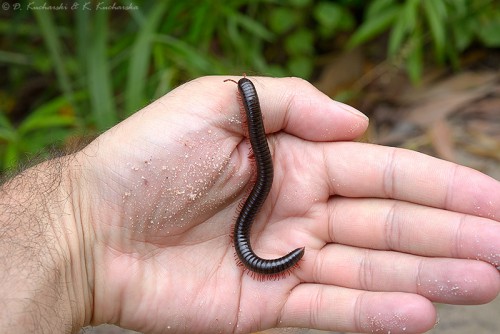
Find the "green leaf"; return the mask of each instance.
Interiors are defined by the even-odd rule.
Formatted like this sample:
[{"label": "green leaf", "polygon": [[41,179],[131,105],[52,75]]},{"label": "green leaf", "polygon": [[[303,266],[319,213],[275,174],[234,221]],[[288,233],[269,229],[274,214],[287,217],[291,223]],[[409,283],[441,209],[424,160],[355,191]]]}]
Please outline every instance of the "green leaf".
[{"label": "green leaf", "polygon": [[230,19],[235,21],[238,25],[246,29],[247,31],[264,40],[270,42],[274,39],[274,34],[270,31],[263,25],[259,22],[228,7],[223,7],[223,11]]},{"label": "green leaf", "polygon": [[313,70],[313,63],[311,57],[300,56],[298,57],[294,57],[289,60],[288,64],[288,68],[291,74],[302,78],[307,79],[310,77]]},{"label": "green leaf", "polygon": [[446,22],[445,17],[446,13],[443,8],[439,3],[441,1],[429,0],[423,0],[423,4],[426,15],[426,18],[429,24],[431,35],[433,40],[436,53],[436,58],[439,62],[443,63],[445,58],[446,36],[444,22]]},{"label": "green leaf", "polygon": [[407,71],[411,80],[413,84],[418,84],[421,78],[423,66],[423,51],[422,34],[420,28],[412,34],[411,39],[411,51],[407,59],[406,66]]},{"label": "green leaf", "polygon": [[356,23],[353,15],[346,8],[342,8],[343,12],[338,25],[338,30],[342,30],[345,31],[350,30],[354,28]]},{"label": "green leaf", "polygon": [[46,152],[51,147],[57,146],[61,144],[66,137],[67,139],[71,129],[66,128],[58,127],[60,128],[52,128],[50,132],[45,129],[40,129],[29,133],[29,137],[23,138],[25,139],[19,142],[19,151],[23,153],[30,154],[38,154]]},{"label": "green leaf", "polygon": [[10,64],[15,65],[21,65],[25,66],[28,65],[32,65],[33,61],[29,56],[24,54],[15,52],[0,50],[0,63]]},{"label": "green leaf", "polygon": [[393,24],[397,18],[401,13],[401,6],[397,6],[395,5],[376,17],[366,21],[361,25],[351,37],[347,44],[347,48],[352,48],[366,42],[371,39],[380,34]]},{"label": "green leaf", "polygon": [[0,143],[3,141],[9,143],[11,143],[17,141],[17,134],[15,130],[10,128],[0,128]]},{"label": "green leaf", "polygon": [[0,126],[3,127],[8,128],[12,128],[11,122],[10,121],[4,113],[5,112],[0,112]]},{"label": "green leaf", "polygon": [[410,31],[416,28],[417,22],[419,18],[419,6],[421,2],[421,0],[406,0],[403,10],[403,14],[402,16],[406,23],[407,30]]},{"label": "green leaf", "polygon": [[310,4],[311,2],[311,0],[289,0],[289,4],[292,6],[297,7],[301,7],[301,8],[306,6]]},{"label": "green leaf", "polygon": [[37,130],[44,128],[50,128],[70,126],[74,125],[74,117],[67,115],[54,115],[52,116],[47,116],[41,119],[39,119],[33,122],[27,122],[23,123],[23,126],[19,128],[19,134],[23,135],[30,131]]},{"label": "green leaf", "polygon": [[91,30],[93,25],[90,19],[90,15],[89,11],[83,10],[78,10],[74,12],[75,17],[76,53],[79,63],[80,68],[87,68],[87,52],[88,44],[92,38]]},{"label": "green leaf", "polygon": [[388,10],[397,5],[397,1],[393,0],[375,0],[370,2],[366,11],[365,20],[366,21],[370,20],[380,15],[381,15]]},{"label": "green leaf", "polygon": [[19,155],[20,153],[16,143],[12,143],[8,144],[4,152],[2,161],[3,165],[3,168],[7,170],[15,168],[16,165],[18,165],[19,159]]},{"label": "green leaf", "polygon": [[[464,50],[472,43],[474,36],[475,28],[474,26],[476,22],[472,20],[464,20],[464,22],[460,22],[454,25],[452,31],[454,39],[455,44],[455,48],[460,52]],[[495,35],[499,35],[496,32]]]},{"label": "green leaf", "polygon": [[210,40],[205,38],[205,36],[211,36],[211,32],[215,29],[216,21],[211,19],[215,17],[214,12],[214,2],[200,2],[198,6],[196,6],[190,10],[190,15],[192,15],[191,25],[190,25],[187,36],[182,38],[189,43],[198,43],[198,46],[205,50],[206,43],[210,43]]},{"label": "green leaf", "polygon": [[269,19],[269,25],[272,31],[278,34],[282,34],[288,31],[298,23],[299,17],[295,11],[289,8],[275,8],[270,12]]},{"label": "green leaf", "polygon": [[32,11],[36,18],[48,49],[52,60],[52,65],[54,66],[60,87],[74,108],[77,108],[73,100],[73,89],[67,72],[64,65],[65,64],[64,60],[66,57],[63,53],[62,48],[53,18],[50,11],[40,10]]},{"label": "green leaf", "polygon": [[275,77],[283,77],[288,76],[291,74],[287,71],[286,67],[285,69],[282,65],[269,65],[266,74],[267,75]]},{"label": "green leaf", "polygon": [[326,2],[320,2],[314,9],[313,14],[318,23],[327,29],[335,30],[341,21],[344,11],[342,7],[334,3]]},{"label": "green leaf", "polygon": [[309,30],[305,29],[301,29],[287,37],[285,41],[285,47],[289,55],[297,55],[312,54],[314,51],[314,37],[313,33]]},{"label": "green leaf", "polygon": [[161,1],[155,3],[148,14],[145,21],[140,30],[132,47],[125,93],[125,109],[127,114],[133,113],[142,106],[146,98],[145,94],[145,90],[152,48],[151,44],[155,36],[155,32],[167,7],[169,1]]},{"label": "green leaf", "polygon": [[334,3],[326,2],[321,2],[314,8],[313,15],[320,25],[318,29],[321,36],[327,38],[333,36],[336,32],[341,30],[346,31],[351,29],[355,26],[355,21],[351,13],[344,7]]},{"label": "green leaf", "polygon": [[175,81],[176,76],[178,75],[178,71],[176,68],[172,67],[168,67],[158,72],[159,79],[153,99],[156,99],[162,96],[174,88],[173,85]]},{"label": "green leaf", "polygon": [[208,61],[206,56],[201,53],[195,48],[186,43],[179,39],[174,38],[170,36],[163,35],[159,35],[155,37],[155,41],[163,43],[169,47],[171,52],[170,56],[178,61],[188,68],[191,67],[195,73],[205,73],[209,72],[213,65]]},{"label": "green leaf", "polygon": [[500,14],[497,12],[493,19],[486,23],[487,24],[480,25],[477,31],[478,36],[481,41],[488,47],[500,47]]},{"label": "green leaf", "polygon": [[416,29],[417,25],[417,20],[419,15],[418,11],[420,2],[422,0],[407,0],[404,5],[402,12],[403,15],[399,15],[392,29],[389,40],[388,51],[389,56],[395,56],[403,44],[403,41],[407,38],[410,33]]},{"label": "green leaf", "polygon": [[20,137],[25,136],[28,132],[44,128],[67,126],[73,126],[77,123],[72,113],[64,114],[60,113],[63,109],[72,109],[65,96],[60,96],[42,105],[29,114],[27,118],[20,124],[17,130]]},{"label": "green leaf", "polygon": [[87,73],[88,71],[88,89],[90,93],[91,103],[91,111],[94,117],[98,130],[103,131],[113,126],[118,120],[115,107],[112,82],[110,78],[110,71],[108,63],[107,46],[107,34],[108,30],[107,21],[108,11],[103,10],[95,12],[95,17],[92,28],[94,32],[93,34],[94,38],[89,41],[88,50]]},{"label": "green leaf", "polygon": [[409,31],[409,28],[407,24],[407,21],[403,15],[397,17],[396,21],[393,27],[389,38],[388,49],[388,53],[391,57],[396,55],[400,49],[403,43],[404,37],[406,37]]},{"label": "green leaf", "polygon": [[358,90],[341,90],[333,96],[333,99],[336,101],[346,103],[360,95],[360,91]]}]

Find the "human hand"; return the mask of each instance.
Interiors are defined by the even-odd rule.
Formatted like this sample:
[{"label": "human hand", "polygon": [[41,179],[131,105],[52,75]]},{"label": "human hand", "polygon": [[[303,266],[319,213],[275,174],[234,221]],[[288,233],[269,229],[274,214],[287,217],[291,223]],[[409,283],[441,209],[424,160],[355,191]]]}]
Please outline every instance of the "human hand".
[{"label": "human hand", "polygon": [[275,169],[274,183],[270,194],[252,229],[252,244],[256,253],[266,258],[279,257],[298,247],[305,246],[305,257],[291,274],[278,281],[259,281],[246,274],[236,263],[230,235],[237,210],[251,179],[252,169],[234,84],[222,82],[227,77],[204,77],[179,87],[102,135],[75,156],[77,200],[75,219],[81,221],[86,253],[85,260],[93,302],[90,321],[94,324],[107,322],[149,333],[183,332],[196,333],[219,332],[249,332],[274,327],[305,327],[332,330],[363,332],[382,331],[413,333],[425,331],[435,324],[435,310],[431,302],[462,304],[484,303],[494,299],[500,289],[500,276],[495,267],[500,265],[500,184],[479,172],[410,151],[348,141],[359,137],[367,126],[368,120],[349,107],[333,101],[300,79],[253,78],[260,99]]}]

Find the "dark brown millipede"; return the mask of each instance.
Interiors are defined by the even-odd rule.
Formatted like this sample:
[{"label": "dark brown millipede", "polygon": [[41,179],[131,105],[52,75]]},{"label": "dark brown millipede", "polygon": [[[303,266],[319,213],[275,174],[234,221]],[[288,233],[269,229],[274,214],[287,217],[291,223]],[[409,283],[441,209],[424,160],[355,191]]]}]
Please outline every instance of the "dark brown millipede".
[{"label": "dark brown millipede", "polygon": [[[246,121],[248,129],[248,134],[256,165],[256,169],[257,175],[255,184],[252,189],[250,194],[242,206],[234,227],[233,239],[236,253],[240,262],[249,270],[255,273],[265,275],[277,275],[285,272],[296,266],[304,254],[304,247],[298,248],[284,256],[276,259],[264,259],[255,254],[250,243],[250,230],[253,222],[271,190],[274,174],[272,158],[268,145],[264,128],[259,100],[255,87],[251,81],[244,77],[237,82],[239,92],[246,116]],[[224,81],[231,81],[236,82],[230,78]]]}]

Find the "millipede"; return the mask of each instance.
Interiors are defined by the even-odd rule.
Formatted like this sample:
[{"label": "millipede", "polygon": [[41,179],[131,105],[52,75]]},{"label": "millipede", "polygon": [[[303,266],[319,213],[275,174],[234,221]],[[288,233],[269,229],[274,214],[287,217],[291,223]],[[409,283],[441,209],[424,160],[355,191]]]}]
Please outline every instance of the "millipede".
[{"label": "millipede", "polygon": [[236,254],[240,262],[249,270],[253,272],[267,277],[284,273],[296,266],[303,256],[305,251],[304,247],[298,248],[279,258],[275,259],[264,259],[255,254],[251,246],[250,239],[250,233],[251,227],[257,215],[265,201],[271,189],[273,181],[274,173],[272,158],[267,141],[258,95],[254,85],[248,78],[244,77],[237,82],[231,79],[227,79],[223,81],[231,81],[237,84],[240,97],[245,112],[249,138],[256,166],[256,181],[249,195],[242,206],[234,226],[233,238]]}]

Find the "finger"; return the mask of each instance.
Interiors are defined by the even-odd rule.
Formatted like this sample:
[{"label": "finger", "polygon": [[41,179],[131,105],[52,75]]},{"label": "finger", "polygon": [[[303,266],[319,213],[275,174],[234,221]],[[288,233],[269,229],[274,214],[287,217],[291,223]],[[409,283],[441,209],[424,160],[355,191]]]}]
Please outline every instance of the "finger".
[{"label": "finger", "polygon": [[481,260],[490,263],[496,267],[500,266],[500,224],[489,219],[445,210],[428,207],[406,202],[382,199],[362,199],[334,198],[328,202],[329,220],[326,231],[323,223],[318,220],[315,226],[311,226],[311,231],[324,243],[336,243],[372,249],[391,250],[425,256],[446,257]]},{"label": "finger", "polygon": [[480,216],[500,221],[500,182],[472,169],[449,162],[438,159],[413,151],[361,143],[352,143],[346,142],[326,146],[324,160],[331,194],[337,194],[349,197],[369,197],[392,198]]},{"label": "finger", "polygon": [[324,330],[375,333],[421,333],[427,331],[435,325],[436,313],[432,304],[426,299],[418,295],[401,293],[391,293],[367,292],[318,284],[301,284],[293,289],[285,305],[278,325],[284,327],[289,326],[293,327],[314,328]]},{"label": "finger", "polygon": [[[333,100],[318,90],[307,81],[297,78],[247,77],[254,83],[259,99],[264,120],[266,132],[271,133],[283,130],[298,137],[308,140],[318,141],[351,140],[360,136],[366,129],[368,125],[368,118],[360,112],[349,106]],[[223,100],[229,102],[223,108],[230,108],[235,115],[239,115],[239,103],[237,103],[236,94],[237,88],[222,80],[227,79],[238,80],[242,77],[206,77],[207,84],[214,90],[223,95]]]},{"label": "finger", "polygon": [[333,244],[329,244],[318,252],[309,255],[312,260],[305,259],[301,267],[306,275],[305,280],[311,282],[334,285],[369,291],[393,291],[413,293],[419,294],[434,302],[453,304],[481,304],[486,303],[494,299],[500,290],[500,276],[496,268],[481,261],[437,258],[428,258],[394,252],[372,250]]},{"label": "finger", "polygon": [[305,80],[298,78],[282,78],[276,79],[272,78],[258,77],[253,80],[259,95],[268,133],[282,130],[305,139],[321,141],[344,140],[350,140],[358,137],[365,131],[368,125],[368,118],[363,114],[354,108],[331,99]]}]

